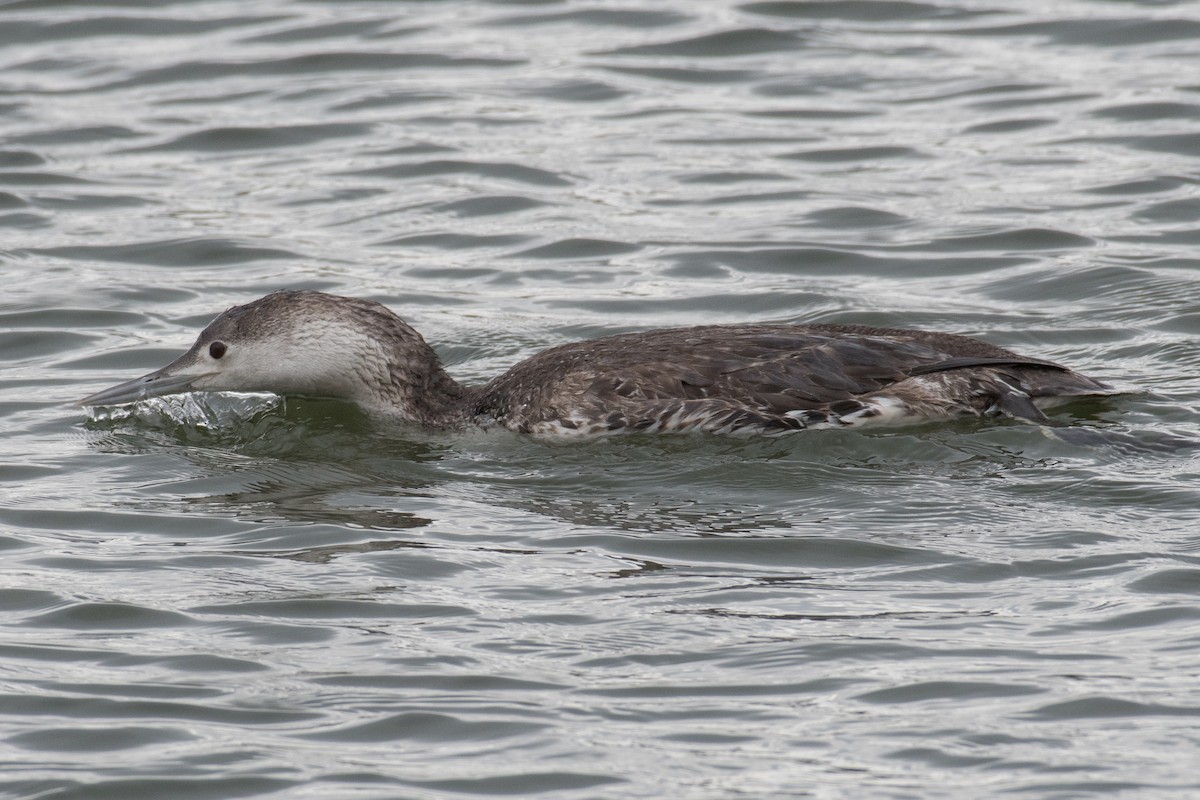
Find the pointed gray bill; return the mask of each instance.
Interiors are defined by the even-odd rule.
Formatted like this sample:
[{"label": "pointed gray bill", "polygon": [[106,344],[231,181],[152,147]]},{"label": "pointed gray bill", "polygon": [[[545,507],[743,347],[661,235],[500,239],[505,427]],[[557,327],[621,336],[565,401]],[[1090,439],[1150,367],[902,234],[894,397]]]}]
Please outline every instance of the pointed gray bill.
[{"label": "pointed gray bill", "polygon": [[129,381],[108,388],[77,401],[76,405],[81,407],[118,405],[136,402],[140,400],[188,391],[196,380],[206,376],[202,374],[171,374],[172,364],[159,370]]}]

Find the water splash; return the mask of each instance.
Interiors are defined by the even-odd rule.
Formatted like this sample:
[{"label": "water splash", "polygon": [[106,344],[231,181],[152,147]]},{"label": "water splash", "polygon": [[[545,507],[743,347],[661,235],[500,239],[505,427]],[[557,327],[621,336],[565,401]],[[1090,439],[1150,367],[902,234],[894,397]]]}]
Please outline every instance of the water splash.
[{"label": "water splash", "polygon": [[268,412],[285,410],[286,402],[283,397],[270,393],[195,392],[147,399],[126,405],[90,407],[86,410],[88,424],[107,425],[117,423],[135,422],[157,428],[191,427],[209,431],[228,430],[243,422]]}]

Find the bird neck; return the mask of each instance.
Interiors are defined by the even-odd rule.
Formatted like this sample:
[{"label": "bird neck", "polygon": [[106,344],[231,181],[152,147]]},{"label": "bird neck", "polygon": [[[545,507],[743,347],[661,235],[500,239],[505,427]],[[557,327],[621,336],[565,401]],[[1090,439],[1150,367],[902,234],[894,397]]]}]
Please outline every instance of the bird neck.
[{"label": "bird neck", "polygon": [[471,391],[457,382],[445,371],[439,361],[433,361],[426,373],[400,387],[404,397],[404,414],[412,422],[427,428],[456,428],[465,426],[468,418],[467,408]]},{"label": "bird neck", "polygon": [[456,382],[444,369],[437,354],[414,329],[396,318],[385,340],[385,355],[376,375],[367,382],[366,396],[355,398],[368,409],[389,416],[400,417],[411,423],[428,428],[454,428],[467,424],[470,390]]}]

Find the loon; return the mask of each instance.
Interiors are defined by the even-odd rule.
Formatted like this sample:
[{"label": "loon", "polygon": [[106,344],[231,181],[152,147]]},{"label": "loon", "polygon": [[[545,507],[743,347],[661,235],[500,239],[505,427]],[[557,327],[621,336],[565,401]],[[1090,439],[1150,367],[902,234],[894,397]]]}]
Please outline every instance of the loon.
[{"label": "loon", "polygon": [[414,329],[378,302],[311,291],[279,291],[224,312],[202,331],[190,350],[159,370],[81,399],[78,406],[114,405],[191,391],[267,391],[279,394],[339,398],[357,404],[370,414],[431,429],[504,428],[527,434],[578,436],[636,433],[778,434],[809,429],[1003,415],[1044,423],[1049,421],[1037,404],[1062,397],[1113,393],[1112,387],[1053,362],[1024,356],[979,340],[955,334],[841,324],[768,324],[710,325],[621,334],[553,347],[526,359],[482,386],[462,386],[445,371],[436,353]]}]

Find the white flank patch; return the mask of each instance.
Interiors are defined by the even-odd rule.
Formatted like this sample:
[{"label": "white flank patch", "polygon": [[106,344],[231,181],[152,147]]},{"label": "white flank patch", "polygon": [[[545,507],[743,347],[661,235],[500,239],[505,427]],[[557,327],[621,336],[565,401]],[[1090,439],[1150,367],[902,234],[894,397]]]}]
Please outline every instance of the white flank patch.
[{"label": "white flank patch", "polygon": [[840,417],[842,424],[859,427],[871,425],[891,425],[908,424],[923,418],[913,413],[908,405],[898,398],[881,396],[863,402],[866,408]]}]

